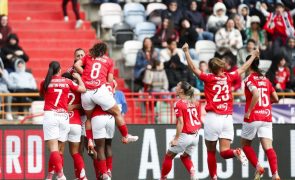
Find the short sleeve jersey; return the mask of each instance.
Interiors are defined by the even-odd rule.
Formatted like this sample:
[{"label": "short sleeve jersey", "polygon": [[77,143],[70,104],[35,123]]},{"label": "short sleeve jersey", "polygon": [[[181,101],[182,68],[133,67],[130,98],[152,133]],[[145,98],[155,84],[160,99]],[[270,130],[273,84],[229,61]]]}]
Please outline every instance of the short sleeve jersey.
[{"label": "short sleeve jersey", "polygon": [[112,73],[113,75],[114,67],[112,59],[107,56],[105,56],[94,58],[88,55],[87,55],[83,57],[82,61],[84,68],[83,74],[82,75],[82,79],[87,89],[96,89],[107,82],[107,78],[109,73]]},{"label": "short sleeve jersey", "polygon": [[40,91],[43,92],[44,96],[45,105],[44,106],[44,111],[48,111],[67,112],[68,110],[68,99],[69,101],[68,95],[70,91],[77,91],[78,87],[79,87],[77,84],[70,80],[66,78],[59,76],[53,76],[51,81],[47,88],[46,93],[43,88],[44,81],[41,82],[40,86]]},{"label": "short sleeve jersey", "polygon": [[239,78],[238,71],[234,71],[229,73],[225,72],[223,76],[217,76],[213,74],[209,73],[204,73],[202,72],[199,77],[200,80],[204,81],[204,89],[205,97],[207,102],[206,107],[205,106],[206,111],[212,111],[218,114],[225,115],[231,115],[233,111],[233,98],[231,90],[232,88],[232,82],[237,79]]},{"label": "short sleeve jersey", "polygon": [[252,92],[254,89],[258,90],[259,96],[259,100],[257,104],[254,107],[250,115],[249,119],[244,119],[245,122],[262,121],[268,122],[272,122],[272,113],[271,102],[270,98],[272,93],[275,91],[271,83],[266,77],[262,76],[260,76],[256,73],[252,73],[246,78],[244,82],[245,84],[245,89],[246,103],[245,112],[247,112],[252,99]]},{"label": "short sleeve jersey", "polygon": [[182,133],[192,134],[197,132],[201,127],[201,124],[200,117],[198,114],[198,110],[196,104],[190,102],[186,100],[178,100],[174,105],[174,109],[176,117],[182,117],[183,119],[184,127],[183,125]]}]

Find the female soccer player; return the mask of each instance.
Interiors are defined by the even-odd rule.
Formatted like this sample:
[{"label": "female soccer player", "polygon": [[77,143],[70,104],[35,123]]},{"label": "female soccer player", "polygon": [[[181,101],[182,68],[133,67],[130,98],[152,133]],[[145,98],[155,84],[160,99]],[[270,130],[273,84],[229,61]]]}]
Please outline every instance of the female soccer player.
[{"label": "female soccer player", "polygon": [[161,176],[161,180],[166,180],[172,166],[172,161],[177,154],[184,152],[180,157],[181,160],[187,170],[190,174],[192,180],[196,180],[194,167],[191,160],[191,156],[196,147],[198,143],[198,131],[201,127],[201,122],[199,118],[197,109],[196,104],[194,101],[194,89],[189,83],[182,81],[177,84],[176,89],[176,95],[180,98],[174,105],[174,110],[176,115],[177,121],[176,130],[176,134],[174,138],[170,143],[170,146],[165,156],[162,167]]},{"label": "female soccer player", "polygon": [[[107,51],[107,44],[101,42],[94,45],[90,50],[90,55],[86,55],[82,60],[77,61],[74,65],[76,69],[82,76],[83,81],[87,89],[87,92],[82,94],[82,106],[85,111],[87,116],[86,127],[86,136],[92,140],[91,125],[90,119],[93,110],[96,105],[99,105],[103,110],[108,112],[113,115],[116,121],[116,124],[123,137],[122,138],[122,142],[125,143],[133,142],[137,141],[138,137],[128,134],[128,130],[125,122],[122,116],[119,108],[115,101],[112,93],[107,90],[106,83],[113,81],[113,61],[109,57],[105,55]],[[90,140],[88,144],[90,149],[94,148]]]},{"label": "female soccer player", "polygon": [[53,61],[49,64],[49,68],[45,80],[41,82],[40,94],[44,99],[45,103],[44,108],[44,119],[43,123],[44,139],[50,151],[48,175],[46,179],[52,179],[53,174],[57,172],[57,179],[61,180],[65,180],[66,178],[63,173],[63,167],[62,158],[59,152],[59,142],[62,143],[66,141],[69,129],[68,103],[68,95],[70,90],[83,93],[86,89],[82,80],[78,74],[74,72],[73,77],[77,79],[79,85],[68,79],[64,78],[60,76],[61,72],[61,68],[59,62]]},{"label": "female soccer player", "polygon": [[204,89],[206,101],[207,103],[205,108],[207,112],[204,122],[204,135],[205,141],[207,148],[207,161],[210,175],[213,180],[217,179],[217,166],[215,154],[217,141],[219,141],[220,153],[221,157],[225,159],[236,157],[245,165],[247,160],[242,150],[238,148],[234,150],[230,148],[231,141],[233,140],[234,132],[232,115],[233,107],[233,99],[231,89],[232,81],[238,78],[241,74],[245,72],[254,60],[259,54],[258,50],[253,51],[249,60],[241,67],[237,70],[233,72],[229,73],[224,72],[225,62],[217,58],[210,59],[208,65],[209,69],[212,73],[206,74],[208,73],[201,72],[199,68],[195,67],[191,58],[189,54],[189,48],[186,43],[183,47],[188,64],[189,67],[193,72],[200,80],[204,81]]},{"label": "female soccer player", "polygon": [[[278,173],[277,157],[272,145],[272,111],[271,102],[278,102],[278,98],[277,94],[272,86],[271,82],[263,75],[258,67],[259,65],[259,61],[253,61],[249,69],[250,74],[245,80],[245,87],[246,103],[244,121],[242,129],[242,138],[241,142],[245,153],[248,159],[253,166],[256,170],[255,176],[254,180],[259,180],[262,175],[264,171],[263,167],[259,163],[256,154],[254,150],[251,146],[251,143],[257,132],[261,144],[267,156],[272,174],[272,180],[280,180]],[[248,55],[247,60],[249,61],[250,57]]]}]

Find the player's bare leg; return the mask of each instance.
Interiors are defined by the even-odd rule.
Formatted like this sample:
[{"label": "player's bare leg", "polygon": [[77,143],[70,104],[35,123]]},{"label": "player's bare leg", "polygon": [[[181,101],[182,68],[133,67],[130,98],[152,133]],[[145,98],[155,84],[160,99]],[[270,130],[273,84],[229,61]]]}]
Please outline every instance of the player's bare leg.
[{"label": "player's bare leg", "polygon": [[108,170],[107,172],[110,177],[112,177],[112,145],[111,147],[112,143],[112,139],[105,139],[105,152],[106,160],[107,170]]},{"label": "player's bare leg", "polygon": [[91,117],[93,110],[85,110],[85,112],[87,119],[85,123],[86,139],[87,137],[88,145],[87,144],[88,153],[91,157],[93,154],[94,147],[93,136],[91,124]]},{"label": "player's bare leg", "polygon": [[133,136],[130,134],[128,134],[128,129],[125,122],[120,110],[117,104],[110,108],[112,109],[106,110],[114,116],[116,125],[120,132],[122,136],[122,139],[121,139],[124,144],[131,143],[129,142],[134,142],[138,140],[138,136]]},{"label": "player's bare leg", "polygon": [[72,157],[74,161],[74,166],[76,178],[78,178],[80,180],[87,180],[86,174],[85,172],[85,168],[84,161],[80,153],[80,143],[78,142],[69,142],[69,150]]},{"label": "player's bare leg", "polygon": [[107,168],[105,152],[105,139],[103,138],[101,139],[95,139],[95,145],[96,143],[95,149],[97,153],[97,157],[98,163],[99,172],[101,179],[105,180],[109,180],[110,178],[110,177],[107,173]]}]

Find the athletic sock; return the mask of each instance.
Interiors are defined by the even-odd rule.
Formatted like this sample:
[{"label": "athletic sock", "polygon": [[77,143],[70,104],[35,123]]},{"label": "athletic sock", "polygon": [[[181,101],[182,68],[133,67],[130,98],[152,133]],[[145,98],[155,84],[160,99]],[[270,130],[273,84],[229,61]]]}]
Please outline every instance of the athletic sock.
[{"label": "athletic sock", "polygon": [[128,135],[128,129],[125,123],[124,125],[118,126],[118,128],[122,136],[125,137]]},{"label": "athletic sock", "polygon": [[215,153],[215,151],[207,151],[207,161],[208,165],[209,173],[211,177],[212,178],[217,175],[217,163]]},{"label": "athletic sock", "polygon": [[62,160],[59,152],[58,151],[54,151],[50,153],[49,161],[51,161],[52,166],[53,164],[54,170],[56,173],[60,173],[62,170],[62,166],[63,168],[62,164]]},{"label": "athletic sock", "polygon": [[107,169],[111,171],[112,171],[112,156],[108,157],[107,156],[106,161]]},{"label": "athletic sock", "polygon": [[96,178],[99,178],[99,165],[98,160],[94,159],[93,162],[95,172],[96,176]]},{"label": "athletic sock", "polygon": [[266,153],[269,163],[272,174],[273,175],[277,173],[278,166],[277,165],[277,157],[276,153],[273,148],[269,148],[271,149],[266,150]]},{"label": "athletic sock", "polygon": [[73,153],[72,157],[74,161],[74,167],[76,178],[81,178],[85,177],[84,162],[82,156],[78,153],[74,154]]},{"label": "athletic sock", "polygon": [[190,174],[193,173],[195,173],[191,171],[194,170],[194,167],[190,157],[188,156],[180,156],[180,158],[185,167]]},{"label": "athletic sock", "polygon": [[243,150],[247,158],[250,162],[254,168],[256,168],[258,163],[258,159],[256,154],[254,150],[251,146],[245,145],[243,148]]},{"label": "athletic sock", "polygon": [[165,155],[164,161],[163,161],[161,173],[161,177],[166,177],[169,173],[172,167],[172,162],[173,158],[171,156]]},{"label": "athletic sock", "polygon": [[234,150],[230,149],[220,152],[221,157],[225,159],[229,159],[235,157]]},{"label": "athletic sock", "polygon": [[98,160],[98,166],[100,175],[101,174],[103,174],[107,173],[107,171],[106,160]]}]

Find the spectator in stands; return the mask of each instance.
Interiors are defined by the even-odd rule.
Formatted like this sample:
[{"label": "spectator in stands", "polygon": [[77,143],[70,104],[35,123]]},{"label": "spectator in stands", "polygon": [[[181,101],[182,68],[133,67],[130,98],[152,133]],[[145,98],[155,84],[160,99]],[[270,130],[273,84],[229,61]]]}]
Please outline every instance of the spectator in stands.
[{"label": "spectator in stands", "polygon": [[[230,73],[231,72],[235,72],[238,68],[236,64],[236,60],[234,55],[231,53],[229,52],[225,54],[222,58],[225,62],[225,68],[226,72]],[[236,92],[240,90],[242,83],[242,79],[240,75],[239,78],[237,78],[233,80],[231,90],[234,92]]]},{"label": "spectator in stands", "polygon": [[237,12],[237,7],[240,5],[241,1],[242,0],[223,0],[222,3],[223,1],[226,7],[227,7],[229,14],[236,14]]},{"label": "spectator in stands", "polygon": [[251,24],[250,28],[247,28],[246,31],[247,40],[251,39],[255,40],[256,43],[260,49],[261,50],[266,50],[267,48],[267,40],[265,31],[260,28],[260,18],[257,16],[251,16],[251,21],[250,19]]},{"label": "spectator in stands", "polygon": [[183,17],[183,15],[181,11],[178,7],[178,5],[177,0],[170,0],[168,4],[168,9],[162,11],[162,19],[163,19],[167,18],[171,20],[176,28],[180,27],[179,26],[180,21]]},{"label": "spectator in stands", "polygon": [[[73,11],[76,17],[76,23],[75,28],[77,29],[81,27],[83,23],[83,21],[80,17],[80,14],[78,4],[78,0],[71,0],[72,4]],[[62,3],[62,8],[64,17],[64,21],[67,22],[69,21],[69,19],[67,11],[67,5],[69,1],[70,0],[63,0]]]},{"label": "spectator in stands", "polygon": [[242,18],[243,26],[246,28],[250,28],[251,22],[251,17],[249,15],[249,7],[245,4],[240,4],[238,8],[238,13]]},{"label": "spectator in stands", "polygon": [[9,35],[10,34],[12,33],[12,29],[8,24],[8,17],[7,15],[3,15],[1,16],[0,17],[0,48],[2,48],[7,41],[7,39]]},{"label": "spectator in stands", "polygon": [[197,31],[198,35],[198,40],[209,40],[213,41],[214,35],[211,33],[207,31],[204,31],[206,27],[205,28],[205,23],[204,18],[201,13],[197,10],[197,4],[196,0],[192,0],[190,3],[189,8],[190,9],[186,10],[185,15],[191,23],[192,27]]},{"label": "spectator in stands", "polygon": [[161,50],[160,53],[160,61],[164,63],[165,62],[170,61],[173,56],[178,56],[178,57],[180,61],[180,62],[185,64],[186,63],[184,59],[184,56],[181,50],[177,49],[177,42],[175,40],[169,39],[167,42],[168,45],[167,48]]},{"label": "spectator in stands", "polygon": [[282,53],[290,67],[293,72],[295,72],[294,69],[295,71],[295,38],[293,37],[292,37],[287,40],[287,45],[283,47],[282,47],[280,52]]},{"label": "spectator in stands", "polygon": [[[204,82],[197,77],[196,78],[196,87],[200,92],[204,92]],[[199,67],[202,72],[206,73],[208,70],[208,65],[206,61],[200,61],[199,63]]]},{"label": "spectator in stands", "polygon": [[192,59],[197,60],[198,60],[198,54],[196,53],[195,46],[196,42],[198,38],[198,34],[196,30],[192,27],[190,21],[186,18],[185,18],[181,20],[181,25],[179,33],[180,37],[179,39],[178,46],[180,48],[186,43],[188,43],[190,48],[189,51],[192,58]]},{"label": "spectator in stands", "polygon": [[228,16],[226,14],[226,8],[224,4],[220,2],[218,2],[214,5],[213,14],[209,16],[207,24],[207,30],[215,34],[220,28],[224,26],[228,18]]},{"label": "spectator in stands", "polygon": [[242,47],[243,45],[242,37],[240,31],[234,28],[234,26],[235,24],[233,19],[228,19],[226,23],[226,24],[225,28],[221,28],[216,34],[215,36],[215,40],[217,48],[217,53],[220,55],[222,55],[226,53],[226,52],[230,52],[234,54],[234,55],[238,55],[237,54],[238,49]]},{"label": "spectator in stands", "polygon": [[[0,58],[0,93],[10,93],[8,89],[8,81],[9,77],[8,73],[4,68],[4,66],[2,61]],[[4,101],[7,105],[5,107],[6,116],[5,114],[6,120],[10,121],[14,119],[13,118],[11,111],[11,105],[10,105],[12,101],[12,97],[10,96],[6,96],[4,100]],[[0,95],[0,102],[2,102],[2,98]]]},{"label": "spectator in stands", "polygon": [[166,48],[167,46],[167,40],[170,39],[174,40],[178,42],[179,40],[179,35],[174,26],[173,22],[167,18],[164,18],[162,22],[162,24],[157,30],[154,36],[151,38],[154,46],[156,48]]},{"label": "spectator in stands", "polygon": [[1,55],[4,65],[5,68],[9,73],[15,70],[14,67],[16,59],[23,59],[26,63],[29,59],[29,57],[27,55],[19,45],[19,40],[17,35],[12,33],[12,34],[9,35],[6,43],[2,49],[1,54]]},{"label": "spectator in stands", "polygon": [[169,84],[169,88],[170,92],[174,87],[176,87],[178,82],[182,81],[186,81],[190,83],[191,85],[195,87],[195,78],[189,70],[188,67],[181,62],[179,57],[178,55],[174,55],[171,59],[171,60],[164,63],[164,65],[168,80]]},{"label": "spectator in stands", "polygon": [[280,1],[279,0],[276,4],[275,8],[275,12],[270,13],[262,6],[261,10],[263,14],[267,17],[267,21],[264,26],[264,29],[272,36],[273,42],[273,48],[274,50],[278,50],[282,45],[286,44],[286,41],[288,37],[293,37],[295,36],[295,32],[292,17],[295,13],[295,9],[289,12],[285,10],[284,4]]},{"label": "spectator in stands", "polygon": [[251,52],[255,49],[256,45],[256,44],[255,40],[251,39],[250,38],[247,42],[246,46],[241,48],[242,49],[239,49],[237,56],[237,63],[238,67],[240,67],[245,63],[246,59],[247,56],[250,55]]},{"label": "spectator in stands", "polygon": [[245,28],[246,29],[244,25],[244,23],[242,17],[238,14],[232,14],[231,18],[234,20],[235,25],[235,29],[237,29],[240,33],[242,37],[243,42],[245,39],[246,41],[247,36],[246,38]]},{"label": "spectator in stands", "polygon": [[270,68],[266,74],[266,75],[272,83],[276,90],[276,91],[281,92],[289,92],[292,90],[286,87],[288,87],[288,84],[292,83],[291,82],[290,70],[287,65],[286,61],[283,56],[278,56],[272,63]]},{"label": "spectator in stands", "polygon": [[154,60],[158,60],[158,54],[154,49],[153,44],[150,38],[145,38],[143,41],[143,48],[137,52],[136,59],[135,67],[134,68],[134,72],[135,84],[136,84],[140,86],[139,88],[143,87],[142,81],[143,79],[144,73],[148,65],[152,65]]},{"label": "spectator in stands", "polygon": [[[25,61],[21,60],[23,59],[19,59],[15,61],[15,72],[10,73],[9,76],[9,88],[11,92],[15,93],[19,93],[38,92],[38,91],[35,78],[33,76],[31,73],[26,72],[26,68]],[[16,97],[16,102],[19,103],[24,103],[29,102],[33,99],[36,100],[40,99],[35,97],[30,98],[26,97]],[[24,106],[19,106],[18,108],[18,112],[24,112]],[[23,116],[20,115],[18,118],[19,120],[23,119]]]},{"label": "spectator in stands", "polygon": [[151,92],[168,92],[169,83],[167,77],[166,72],[165,72],[163,63],[159,61],[153,61],[152,68],[146,70],[144,76],[143,81],[147,86],[146,91]]}]

